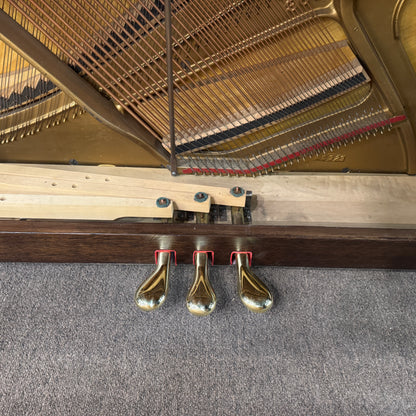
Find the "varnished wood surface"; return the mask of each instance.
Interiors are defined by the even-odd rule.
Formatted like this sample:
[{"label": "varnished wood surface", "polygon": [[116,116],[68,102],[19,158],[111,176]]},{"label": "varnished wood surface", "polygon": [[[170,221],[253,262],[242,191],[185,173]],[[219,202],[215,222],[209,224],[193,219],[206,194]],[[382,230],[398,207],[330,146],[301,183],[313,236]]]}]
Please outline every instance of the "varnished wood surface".
[{"label": "varnished wood surface", "polygon": [[0,261],[17,262],[106,262],[129,263],[154,263],[154,251],[158,249],[176,249],[178,263],[192,264],[192,254],[194,250],[213,250],[215,254],[215,264],[228,264],[231,251],[237,250],[253,251],[253,265],[303,266],[312,267],[340,267],[416,269],[416,230],[396,229],[374,229],[352,228],[255,226],[184,224],[149,224],[110,222],[54,221],[33,221],[1,220],[0,225]]},{"label": "varnished wood surface", "polygon": [[[54,194],[85,195],[85,176],[89,176],[92,185],[94,176],[98,178],[94,183],[101,184],[99,177],[111,179],[99,193],[98,185],[89,189],[90,194],[117,197],[144,197],[146,192],[140,188],[142,181],[150,178],[155,183],[161,185],[154,197],[167,196],[175,202],[179,197],[178,191],[189,191],[193,200],[194,192],[205,191],[211,198],[213,204],[241,206],[245,204],[243,198],[233,198],[228,190],[236,186],[252,192],[255,201],[251,205],[253,225],[308,226],[379,228],[416,228],[416,215],[414,207],[416,202],[416,177],[405,175],[329,174],[313,174],[297,173],[255,177],[226,177],[197,175],[180,175],[173,177],[167,169],[109,167],[40,165],[27,168],[27,166],[7,165],[0,170],[0,192],[24,192],[24,186],[17,187],[23,178],[31,193],[38,189],[44,189]],[[42,180],[41,187],[28,176],[31,172]],[[19,183],[13,179],[10,173],[19,173]],[[49,185],[53,181],[59,185],[53,187]],[[78,185],[74,190],[71,186],[74,182]],[[176,190],[173,195],[165,190]],[[185,204],[177,209],[187,209]],[[23,218],[39,218],[32,216],[27,216]],[[194,206],[187,210],[196,210]]]}]

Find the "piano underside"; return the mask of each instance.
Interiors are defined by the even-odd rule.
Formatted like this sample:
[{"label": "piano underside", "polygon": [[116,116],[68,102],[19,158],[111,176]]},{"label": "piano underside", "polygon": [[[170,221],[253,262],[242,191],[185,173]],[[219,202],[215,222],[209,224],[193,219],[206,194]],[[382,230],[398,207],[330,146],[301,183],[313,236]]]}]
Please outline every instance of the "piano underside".
[{"label": "piano underside", "polygon": [[[203,285],[208,260],[218,263],[237,262],[241,295],[244,302],[244,284],[264,291],[253,308],[268,309],[268,291],[249,272],[249,264],[307,265],[327,267],[416,267],[416,219],[413,213],[416,166],[416,35],[415,30],[416,0],[215,0],[69,1],[37,0],[0,0],[0,154],[2,183],[0,209],[5,220],[0,221],[0,259],[8,261],[96,261],[151,262],[156,250],[159,266],[149,285],[156,283],[165,294],[170,259],[199,265],[194,290]],[[145,286],[135,299],[144,309],[156,307],[164,301],[146,298],[149,288]],[[97,222],[91,220],[115,218],[119,221]],[[213,301],[209,286],[203,294]],[[11,242],[20,250],[10,250]]]}]

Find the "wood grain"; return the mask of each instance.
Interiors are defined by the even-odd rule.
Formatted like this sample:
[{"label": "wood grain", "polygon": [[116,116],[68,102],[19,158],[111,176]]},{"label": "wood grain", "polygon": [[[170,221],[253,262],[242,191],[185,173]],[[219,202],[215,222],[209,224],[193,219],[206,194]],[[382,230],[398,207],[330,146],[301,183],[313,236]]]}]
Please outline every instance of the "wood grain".
[{"label": "wood grain", "polygon": [[[80,166],[69,169],[12,164],[1,164],[0,169],[0,196],[3,202],[0,206],[0,216],[17,218],[112,219],[123,217],[154,217],[161,218],[172,217],[174,209],[188,211],[208,213],[213,199],[217,204],[243,207],[247,196],[236,197],[232,195],[230,186],[213,186],[183,182],[167,181],[171,176],[167,169],[158,174],[152,170],[140,169],[144,177],[122,176],[114,166],[102,171],[100,167],[91,167],[87,170]],[[158,212],[156,202],[160,197],[172,201],[169,210]],[[206,195],[200,202],[195,198],[197,194]],[[115,176],[110,172],[117,172]],[[85,209],[88,205],[91,209]]]},{"label": "wood grain", "polygon": [[[199,175],[180,175],[174,178],[165,169],[152,169],[99,167],[101,173],[115,176],[120,175],[126,178],[139,179],[147,176],[159,181],[163,181],[173,188],[183,184],[187,186],[230,188],[238,185],[247,191],[251,191],[256,201],[252,207],[253,225],[287,225],[343,227],[349,226],[366,228],[371,227],[383,227],[416,228],[416,222],[416,177],[407,175],[366,174],[290,173],[257,177],[218,177]],[[97,167],[81,167],[84,172],[97,172]],[[80,169],[72,166],[62,166],[55,169],[69,170]],[[213,192],[213,204],[218,201]]]},{"label": "wood grain", "polygon": [[416,230],[396,229],[375,229],[320,227],[296,227],[183,224],[141,224],[137,223],[62,221],[22,221],[2,220],[0,224],[0,261],[25,262],[80,262],[153,263],[155,249],[173,249],[177,251],[178,263],[192,264],[192,254],[194,250],[213,250],[215,254],[215,264],[229,264],[230,253],[235,250],[253,251],[253,265],[325,267],[357,267],[411,269],[416,268]]},{"label": "wood grain", "polygon": [[[359,174],[283,174],[253,178],[241,177],[222,177],[183,175],[172,177],[167,169],[107,167],[88,166],[24,165],[2,164],[0,168],[0,193],[11,194],[27,194],[64,195],[78,197],[96,196],[114,198],[133,198],[155,200],[162,196],[170,198],[174,203],[174,208],[191,211],[208,212],[210,203],[223,205],[244,206],[245,197],[233,197],[229,191],[235,185],[253,193],[252,216],[254,225],[320,226],[341,227],[416,228],[416,213],[414,208],[416,201],[416,177],[405,175]],[[206,192],[209,197],[207,201],[200,203],[194,201],[194,195],[198,192]],[[150,212],[149,216],[154,217],[159,215]],[[35,218],[27,214],[25,218]],[[58,218],[55,214],[52,218]]]},{"label": "wood grain", "polygon": [[157,207],[156,202],[149,199],[90,196],[86,196],[23,194],[8,194],[0,193],[0,216],[4,218],[26,218],[49,219],[114,220],[125,217],[172,218],[174,212],[172,203],[166,207]]},{"label": "wood grain", "polygon": [[[0,168],[0,185],[10,184],[18,186],[31,187],[35,186],[40,190],[44,189],[55,194],[60,194],[69,192],[74,195],[85,195],[120,196],[127,197],[134,196],[147,199],[156,199],[161,196],[166,196],[175,201],[177,209],[199,211],[202,206],[210,204],[195,203],[194,195],[199,192],[206,192],[211,198],[213,203],[241,207],[245,205],[245,196],[237,198],[230,193],[231,187],[238,184],[238,180],[234,178],[234,185],[218,182],[210,185],[209,182],[203,183],[195,183],[185,176],[183,181],[176,180],[167,169],[131,168],[123,168],[107,166],[78,166],[40,165],[16,164],[2,164]],[[58,186],[50,188],[51,182],[55,182]],[[200,212],[207,212],[204,207]],[[73,188],[73,183],[78,186]]]}]

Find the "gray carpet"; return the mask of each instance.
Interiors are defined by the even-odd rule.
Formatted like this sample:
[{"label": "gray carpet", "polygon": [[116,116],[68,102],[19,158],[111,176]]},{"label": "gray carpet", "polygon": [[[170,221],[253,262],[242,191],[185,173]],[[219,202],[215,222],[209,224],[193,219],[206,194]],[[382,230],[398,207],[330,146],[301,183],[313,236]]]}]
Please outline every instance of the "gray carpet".
[{"label": "gray carpet", "polygon": [[257,315],[245,310],[236,293],[234,270],[229,267],[213,267],[211,279],[219,301],[216,311],[210,317],[200,318],[190,316],[185,307],[185,295],[193,275],[191,265],[173,268],[168,299],[161,309],[152,313],[141,312],[132,302],[136,286],[152,270],[152,266],[105,265],[1,264],[1,352],[0,415],[388,415],[416,415],[416,272],[256,268],[256,273],[273,288],[277,303],[268,314]]}]

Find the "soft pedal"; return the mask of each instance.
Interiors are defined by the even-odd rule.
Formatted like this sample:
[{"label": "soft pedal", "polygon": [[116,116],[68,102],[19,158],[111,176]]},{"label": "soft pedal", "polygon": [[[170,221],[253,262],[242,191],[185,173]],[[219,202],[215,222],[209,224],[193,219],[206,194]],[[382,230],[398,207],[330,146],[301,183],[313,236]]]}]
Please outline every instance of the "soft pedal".
[{"label": "soft pedal", "polygon": [[135,294],[135,301],[137,306],[144,311],[151,311],[160,307],[164,302],[166,298],[168,290],[169,274],[171,251],[160,251],[157,255],[157,267],[150,277],[144,281],[142,285],[138,288]]}]

